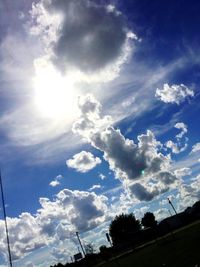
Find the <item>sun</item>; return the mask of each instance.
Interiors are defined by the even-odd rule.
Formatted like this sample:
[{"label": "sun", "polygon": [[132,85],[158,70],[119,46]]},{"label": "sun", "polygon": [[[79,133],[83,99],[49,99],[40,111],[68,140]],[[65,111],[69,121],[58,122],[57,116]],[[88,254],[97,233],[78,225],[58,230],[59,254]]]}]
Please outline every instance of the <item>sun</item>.
[{"label": "sun", "polygon": [[44,117],[60,120],[69,118],[74,116],[75,111],[76,113],[77,105],[77,90],[75,87],[75,80],[73,76],[69,75],[64,77],[50,64],[44,60],[38,60],[35,65],[36,74],[33,81],[34,85],[34,103],[39,114]]}]

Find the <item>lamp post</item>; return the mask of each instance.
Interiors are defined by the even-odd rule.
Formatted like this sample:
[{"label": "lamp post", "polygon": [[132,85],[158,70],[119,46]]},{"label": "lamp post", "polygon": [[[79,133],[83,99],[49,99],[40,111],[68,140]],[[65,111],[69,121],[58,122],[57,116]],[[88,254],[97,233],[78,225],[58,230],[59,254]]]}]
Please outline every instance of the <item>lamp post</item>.
[{"label": "lamp post", "polygon": [[173,204],[169,198],[167,198],[169,203],[173,209],[176,215],[178,215],[175,208]]},{"label": "lamp post", "polygon": [[9,236],[7,222],[5,204],[3,189],[3,186],[1,174],[1,169],[0,172],[0,180],[1,196],[2,199],[3,213],[5,225],[6,234],[7,242],[7,246],[9,259],[10,267],[12,267],[12,260],[10,246]]},{"label": "lamp post", "polygon": [[86,256],[85,252],[82,245],[79,235],[79,233],[77,231],[76,234],[78,240],[83,253],[84,257]]}]

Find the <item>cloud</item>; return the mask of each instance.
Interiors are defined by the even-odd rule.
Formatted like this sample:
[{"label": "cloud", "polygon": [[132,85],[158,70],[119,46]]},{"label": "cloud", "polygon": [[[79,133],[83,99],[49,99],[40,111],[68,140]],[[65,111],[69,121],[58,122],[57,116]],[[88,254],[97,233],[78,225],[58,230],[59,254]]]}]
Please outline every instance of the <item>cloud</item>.
[{"label": "cloud", "polygon": [[[81,191],[75,190],[75,191],[64,189],[55,196],[53,201],[47,198],[40,198],[40,202],[41,208],[37,210],[36,214],[34,216],[29,213],[23,213],[17,218],[7,218],[9,231],[10,242],[13,261],[23,257],[29,253],[45,246],[54,244],[60,242],[62,242],[67,239],[73,240],[73,238],[75,231],[87,231],[93,229],[106,220],[108,211],[107,203],[108,199],[104,195],[99,196],[92,192]],[[0,220],[0,229],[2,234],[0,237],[0,249],[6,258],[7,247],[6,246],[6,239],[3,220]]]},{"label": "cloud", "polygon": [[[142,134],[137,137],[138,143],[136,144],[133,140],[127,139],[123,136],[119,129],[115,129],[113,126],[105,125],[106,117],[101,116],[100,111],[100,104],[90,96],[86,96],[78,101],[83,103],[83,105],[79,105],[81,115],[77,122],[74,123],[73,131],[86,138],[91,145],[104,153],[104,158],[109,164],[110,169],[115,173],[116,178],[120,179],[124,184],[131,183],[135,180],[140,178],[158,176],[157,183],[160,178],[159,184],[162,188],[159,190],[154,188],[152,192],[148,192],[148,196],[143,198],[146,200],[151,200],[156,195],[169,189],[169,184],[174,183],[175,177],[168,169],[170,165],[170,158],[162,154],[159,150],[162,146],[162,144],[156,140],[154,134],[148,130],[146,134]],[[139,186],[129,186],[134,195],[140,198],[140,194],[145,187],[141,185]],[[91,106],[91,102],[96,104]],[[162,187],[166,185],[165,189]]]},{"label": "cloud", "polygon": [[53,187],[55,187],[59,185],[60,185],[60,180],[64,178],[63,177],[62,175],[59,175],[55,177],[53,181],[51,181],[49,185]]},{"label": "cloud", "polygon": [[80,172],[84,173],[89,171],[96,167],[97,165],[101,163],[101,159],[97,157],[94,157],[94,155],[92,153],[84,151],[83,151],[79,153],[74,155],[72,159],[67,160],[66,163],[69,168],[72,168],[79,172]]},{"label": "cloud", "polygon": [[79,110],[81,111],[81,115],[78,120],[74,122],[72,129],[74,133],[79,134],[79,136],[82,136],[85,140],[90,141],[90,136],[94,135],[94,133],[99,131],[104,128],[111,123],[111,118],[110,116],[106,116],[102,117],[101,114],[102,105],[90,94],[87,95],[79,98],[78,103]]},{"label": "cloud", "polygon": [[200,151],[200,143],[196,143],[195,146],[194,144],[190,153],[194,153]]},{"label": "cloud", "polygon": [[175,103],[178,105],[186,99],[184,98],[190,97],[188,96],[193,97],[194,95],[194,94],[193,90],[182,84],[178,85],[174,84],[170,86],[168,83],[164,84],[162,89],[157,88],[155,96],[159,99],[165,103]]},{"label": "cloud", "polygon": [[[56,200],[52,202],[47,199],[41,199],[40,202],[43,208],[41,212],[39,217],[42,223],[47,221],[48,224],[46,228],[48,234],[48,229],[50,229],[49,234],[51,234],[51,228],[56,229],[59,223],[64,225],[67,224],[71,224],[74,230],[85,231],[93,228],[97,226],[101,222],[105,219],[106,214],[107,210],[107,199],[104,195],[98,196],[93,192],[89,193],[89,192],[75,190],[75,191],[65,189],[57,193]],[[56,214],[60,215],[55,217],[57,226],[55,228],[55,222],[54,217]],[[61,221],[59,222],[59,216]]]},{"label": "cloud", "polygon": [[181,178],[185,176],[191,175],[192,173],[191,168],[184,167],[179,169],[178,169],[174,171],[174,172],[176,176]]},{"label": "cloud", "polygon": [[95,184],[97,185],[93,185],[91,188],[90,187],[88,191],[93,191],[93,190],[102,188],[103,187],[99,184]]},{"label": "cloud", "polygon": [[160,144],[156,140],[152,132],[147,130],[147,134],[143,134],[138,137],[138,145],[131,140],[124,138],[119,129],[115,129],[111,126],[102,131],[95,133],[91,138],[91,144],[95,147],[100,150],[104,153],[104,157],[109,163],[110,169],[114,171],[117,178],[122,179],[126,179],[133,180],[143,176],[143,172],[147,173],[148,175],[158,171],[165,165],[168,160],[166,157],[159,153],[157,153],[157,148]]},{"label": "cloud", "polygon": [[165,144],[166,147],[172,150],[172,153],[177,154],[178,154],[186,150],[188,146],[188,145],[187,143],[183,144],[185,145],[181,147],[180,144],[181,143],[176,143],[171,140],[168,140]]},{"label": "cloud", "polygon": [[25,267],[35,267],[35,265],[31,262],[27,262],[25,265]]},{"label": "cloud", "polygon": [[149,207],[147,206],[143,206],[140,208],[134,209],[134,214],[137,219],[141,220],[144,215],[149,209]]},{"label": "cloud", "polygon": [[100,179],[102,180],[106,179],[106,176],[104,174],[100,173],[99,176]]},{"label": "cloud", "polygon": [[60,183],[59,181],[51,181],[49,185],[53,187],[55,187],[61,184]]},{"label": "cloud", "polygon": [[157,221],[160,221],[166,218],[167,217],[169,217],[170,213],[169,215],[169,210],[166,208],[163,208],[159,209],[156,211],[154,213],[155,216]]},{"label": "cloud", "polygon": [[179,202],[179,209],[181,210],[189,206],[191,206],[197,201],[200,199],[200,175],[199,175],[193,179],[190,180],[190,183],[182,183],[182,184],[179,188],[179,196],[178,194]]},{"label": "cloud", "polygon": [[126,61],[127,57],[131,50],[129,42],[130,39],[137,39],[136,35],[130,32],[127,27],[124,17],[121,13],[117,11],[115,7],[111,8],[108,6],[92,1],[81,0],[75,1],[71,0],[65,1],[63,0],[59,1],[52,0],[48,1],[42,0],[33,6],[31,12],[32,20],[31,33],[37,35],[41,35],[45,43],[52,62],[63,72],[68,72],[73,69],[86,74],[91,74],[106,69],[113,69],[113,71],[119,70],[121,65]]},{"label": "cloud", "polygon": [[166,147],[172,150],[172,153],[177,154],[178,154],[186,150],[188,146],[188,139],[189,138],[185,137],[184,144],[182,142],[183,137],[187,132],[187,125],[182,122],[177,122],[174,127],[177,129],[181,130],[182,131],[175,136],[175,137],[177,141],[176,143],[171,140],[168,140],[165,144]]},{"label": "cloud", "polygon": [[174,127],[177,129],[180,129],[182,131],[180,133],[176,135],[177,140],[178,139],[181,139],[187,132],[188,131],[187,126],[185,123],[181,122],[177,123],[176,123]]},{"label": "cloud", "polygon": [[70,250],[64,248],[54,247],[50,250],[52,251],[50,252],[52,256],[56,263],[57,262],[66,262],[66,258],[68,254],[69,255],[71,254]]},{"label": "cloud", "polygon": [[143,201],[150,201],[156,197],[176,187],[179,183],[179,181],[175,175],[175,174],[169,171],[160,171],[160,172],[156,174],[154,179],[152,179],[145,181],[137,182],[128,187],[131,192],[138,200]]},{"label": "cloud", "polygon": [[[40,234],[40,228],[36,221],[35,217],[28,213],[23,213],[18,217],[20,218],[7,218],[9,231],[9,235],[12,254],[12,259],[14,260],[18,259],[22,257],[26,254],[36,249],[43,247],[46,243],[44,238],[45,237]],[[2,235],[0,239],[0,245],[2,249],[2,251],[6,252],[6,245],[4,231],[2,231]],[[0,224],[3,228],[3,221],[0,221]]]}]

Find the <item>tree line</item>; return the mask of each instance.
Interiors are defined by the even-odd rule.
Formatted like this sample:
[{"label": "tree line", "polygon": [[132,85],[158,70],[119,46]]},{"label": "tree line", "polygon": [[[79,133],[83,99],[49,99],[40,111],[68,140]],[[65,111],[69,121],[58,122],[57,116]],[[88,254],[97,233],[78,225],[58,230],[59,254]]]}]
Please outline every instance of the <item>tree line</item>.
[{"label": "tree line", "polygon": [[86,267],[94,266],[98,264],[103,261],[108,261],[110,258],[115,257],[131,248],[135,248],[148,242],[153,240],[159,244],[160,240],[165,241],[165,235],[170,233],[173,240],[174,236],[173,231],[190,223],[196,220],[200,220],[200,201],[197,201],[192,207],[188,207],[184,211],[166,218],[158,223],[155,218],[154,214],[151,212],[146,212],[141,220],[136,219],[135,215],[133,213],[127,214],[122,213],[122,214],[116,216],[111,222],[109,228],[109,235],[108,235],[111,239],[111,246],[100,246],[98,254],[95,250],[92,244],[87,244],[85,248],[86,252],[86,256],[82,260],[74,262],[63,264],[59,263],[56,265],[49,267],[64,267],[68,266],[73,267]]}]

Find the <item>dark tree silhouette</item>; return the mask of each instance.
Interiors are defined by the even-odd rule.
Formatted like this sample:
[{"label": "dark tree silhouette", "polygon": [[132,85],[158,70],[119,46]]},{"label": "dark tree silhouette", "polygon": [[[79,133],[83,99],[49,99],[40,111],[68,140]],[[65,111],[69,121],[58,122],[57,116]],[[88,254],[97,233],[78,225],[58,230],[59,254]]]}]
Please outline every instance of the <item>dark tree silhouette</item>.
[{"label": "dark tree silhouette", "polygon": [[125,243],[130,240],[133,234],[138,232],[141,228],[141,226],[139,220],[136,220],[135,216],[131,213],[132,214],[122,214],[118,216],[116,216],[114,220],[111,223],[109,228],[109,232],[114,246],[117,245],[124,243]]},{"label": "dark tree silhouette", "polygon": [[156,222],[155,217],[153,213],[149,212],[145,213],[143,218],[142,218],[141,222],[144,227],[148,227],[153,228],[157,225],[157,220]]},{"label": "dark tree silhouette", "polygon": [[95,248],[93,244],[92,243],[88,243],[84,245],[85,250],[86,254],[90,254],[88,255],[93,254],[95,253]]}]

